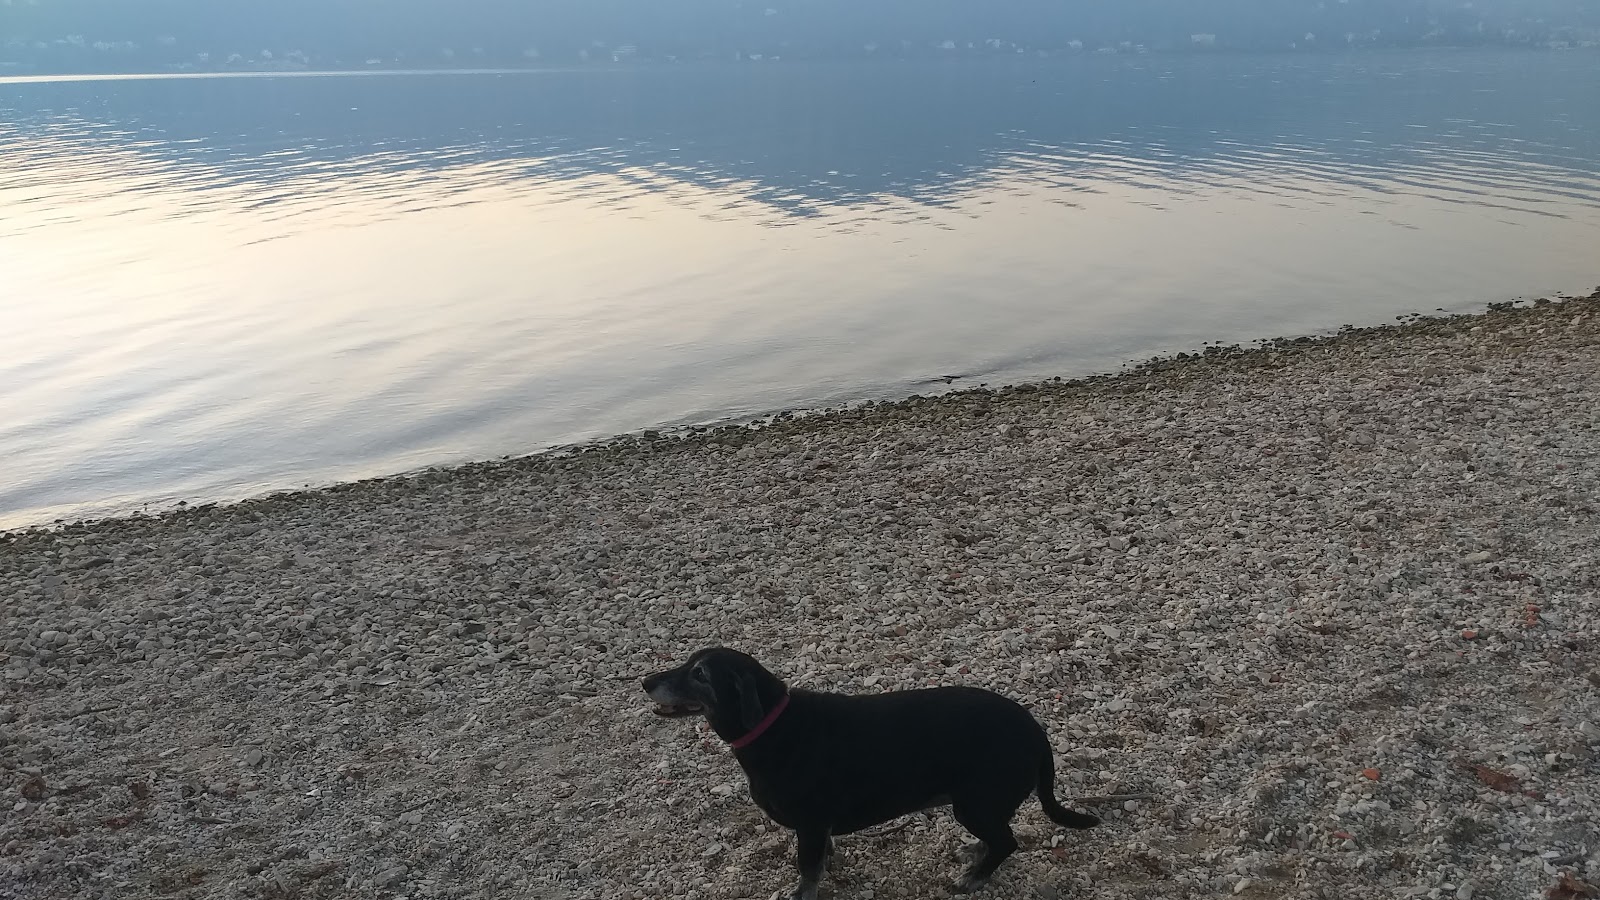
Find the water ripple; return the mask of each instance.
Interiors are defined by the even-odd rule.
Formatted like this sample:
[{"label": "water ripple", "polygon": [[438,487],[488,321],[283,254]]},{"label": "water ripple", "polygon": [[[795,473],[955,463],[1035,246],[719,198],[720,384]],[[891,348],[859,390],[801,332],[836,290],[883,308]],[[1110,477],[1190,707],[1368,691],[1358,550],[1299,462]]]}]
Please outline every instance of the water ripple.
[{"label": "water ripple", "polygon": [[1259,58],[1190,65],[1122,60],[992,67],[775,67],[732,79],[719,67],[641,74],[581,72],[0,84],[0,258],[9,292],[0,298],[0,448],[10,479],[0,486],[0,524],[14,524],[172,499],[226,496],[503,453],[667,423],[921,390],[930,375],[958,370],[1000,380],[1106,369],[1129,357],[1216,340],[1309,330],[1522,293],[1589,286],[1600,233],[1600,143],[1595,70],[1570,56],[1398,57],[1381,65]]}]

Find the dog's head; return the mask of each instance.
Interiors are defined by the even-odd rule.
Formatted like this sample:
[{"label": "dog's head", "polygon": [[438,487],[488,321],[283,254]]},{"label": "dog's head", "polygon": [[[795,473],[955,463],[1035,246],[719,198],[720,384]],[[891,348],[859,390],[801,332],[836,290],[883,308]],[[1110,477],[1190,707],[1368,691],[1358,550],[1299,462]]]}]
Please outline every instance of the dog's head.
[{"label": "dog's head", "polygon": [[730,649],[715,647],[698,651],[679,667],[645,677],[643,686],[649,697],[657,704],[656,714],[668,717],[705,716],[712,728],[726,740],[732,741],[753,730],[782,699],[786,691],[783,682],[748,655]]}]

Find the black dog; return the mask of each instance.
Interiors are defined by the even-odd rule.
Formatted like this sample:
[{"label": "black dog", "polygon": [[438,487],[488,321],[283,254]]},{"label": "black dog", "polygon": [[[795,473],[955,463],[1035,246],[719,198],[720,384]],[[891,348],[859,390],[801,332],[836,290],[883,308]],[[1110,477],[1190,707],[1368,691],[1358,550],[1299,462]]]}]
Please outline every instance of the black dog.
[{"label": "black dog", "polygon": [[848,834],[910,813],[949,804],[957,821],[982,842],[984,852],[955,886],[958,892],[974,891],[1018,847],[1009,822],[1028,794],[1035,793],[1048,817],[1060,825],[1080,829],[1100,824],[1096,817],[1062,808],[1053,795],[1054,763],[1046,732],[1024,707],[995,693],[975,688],[952,687],[852,696],[787,689],[784,683],[748,655],[724,648],[700,650],[680,667],[645,678],[644,688],[664,716],[704,715],[718,735],[730,743],[746,774],[754,801],[777,823],[797,832],[800,881],[793,900],[814,900],[833,835]]}]

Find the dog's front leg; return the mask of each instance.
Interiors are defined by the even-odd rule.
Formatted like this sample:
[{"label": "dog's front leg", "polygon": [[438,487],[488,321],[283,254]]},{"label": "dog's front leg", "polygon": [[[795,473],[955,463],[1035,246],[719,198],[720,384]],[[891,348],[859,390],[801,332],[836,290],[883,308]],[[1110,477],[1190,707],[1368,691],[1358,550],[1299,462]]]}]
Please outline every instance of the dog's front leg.
[{"label": "dog's front leg", "polygon": [[827,828],[797,828],[797,852],[796,863],[801,878],[792,895],[792,900],[816,900],[818,889],[831,839]]}]

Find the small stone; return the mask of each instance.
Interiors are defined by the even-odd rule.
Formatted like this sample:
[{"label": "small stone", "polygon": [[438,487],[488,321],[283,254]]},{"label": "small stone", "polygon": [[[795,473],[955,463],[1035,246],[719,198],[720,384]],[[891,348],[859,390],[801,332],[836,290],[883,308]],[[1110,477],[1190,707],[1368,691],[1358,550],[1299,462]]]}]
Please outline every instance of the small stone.
[{"label": "small stone", "polygon": [[1112,536],[1108,541],[1108,547],[1115,551],[1123,551],[1128,549],[1131,543],[1127,538],[1120,536]]},{"label": "small stone", "polygon": [[1485,550],[1468,554],[1462,558],[1462,562],[1469,565],[1474,565],[1486,563],[1492,561],[1495,557],[1493,552]]}]

